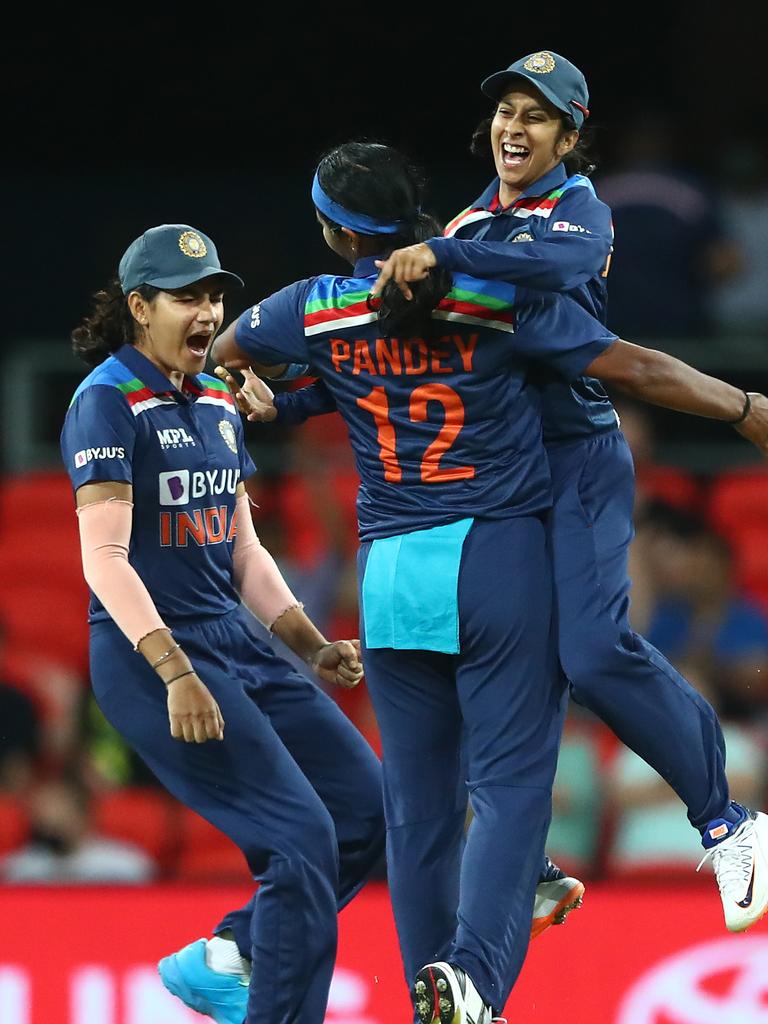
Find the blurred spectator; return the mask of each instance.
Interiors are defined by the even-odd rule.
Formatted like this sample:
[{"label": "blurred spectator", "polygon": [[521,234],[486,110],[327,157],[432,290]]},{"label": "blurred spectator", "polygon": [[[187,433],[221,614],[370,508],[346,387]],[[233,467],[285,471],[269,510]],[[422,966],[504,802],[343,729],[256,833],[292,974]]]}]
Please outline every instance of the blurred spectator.
[{"label": "blurred spectator", "polygon": [[762,137],[760,142],[753,140],[727,146],[723,158],[723,213],[730,230],[743,252],[744,264],[742,273],[732,280],[728,280],[715,289],[712,296],[715,319],[722,333],[768,336],[768,197],[768,157]]},{"label": "blurred spectator", "polygon": [[739,592],[734,583],[733,557],[727,541],[698,520],[664,506],[655,506],[645,517],[642,527],[646,565],[653,577],[657,596],[647,637],[686,675],[692,674],[715,692],[717,704],[727,719],[749,721],[758,716],[768,717],[768,617],[755,601]]},{"label": "blurred spectator", "polygon": [[640,518],[649,503],[660,501],[695,515],[701,507],[703,499],[701,483],[690,473],[680,468],[659,463],[656,458],[656,436],[653,417],[649,407],[622,397],[614,400],[622,431],[629,445],[633,458],[636,482],[635,516]]},{"label": "blurred spectator", "polygon": [[725,232],[719,200],[709,184],[698,180],[685,168],[678,150],[679,131],[664,114],[647,112],[628,123],[625,135],[618,143],[615,172],[595,182],[599,197],[612,208],[616,235],[614,256],[608,281],[608,326],[630,340],[661,338],[700,337],[711,333],[708,294],[712,286],[730,278],[742,268],[739,249]]},{"label": "blurred spectator", "polygon": [[[683,803],[666,782],[636,754],[622,746],[611,764],[608,776],[608,801],[614,820],[613,836],[608,863],[613,874],[633,874],[647,872],[664,880],[664,871],[676,868],[692,872],[703,855],[699,834],[688,822]],[[727,750],[728,776],[732,798],[750,807],[759,807],[764,803],[766,756],[764,738],[754,728],[721,719]],[[688,677],[717,710],[717,695],[702,677],[697,678],[688,670]]]},{"label": "blurred spectator", "polygon": [[0,876],[5,882],[20,883],[139,883],[148,881],[155,875],[155,865],[145,852],[132,844],[102,837],[93,832],[89,793],[77,779],[67,777],[42,783],[32,795],[29,814],[30,832],[28,845],[6,856],[0,863]]},{"label": "blurred spectator", "polygon": [[560,750],[553,792],[553,813],[546,845],[547,852],[557,864],[569,873],[583,877],[592,874],[601,833],[603,796],[599,760],[598,730],[602,728],[597,722],[586,723],[579,720],[572,704],[567,718]]},{"label": "blurred spectator", "polygon": [[21,793],[27,788],[33,777],[35,761],[39,748],[39,724],[35,707],[26,695],[14,687],[0,682],[0,790],[9,793]]}]

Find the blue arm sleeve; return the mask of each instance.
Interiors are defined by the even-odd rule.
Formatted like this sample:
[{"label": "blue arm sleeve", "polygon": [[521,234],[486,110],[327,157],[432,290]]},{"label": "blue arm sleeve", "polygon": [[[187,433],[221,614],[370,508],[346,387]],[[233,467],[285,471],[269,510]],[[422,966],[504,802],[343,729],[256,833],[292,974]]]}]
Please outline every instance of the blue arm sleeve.
[{"label": "blue arm sleeve", "polygon": [[619,338],[588,313],[572,298],[561,295],[531,292],[519,289],[514,344],[516,352],[522,356],[544,362],[570,381],[580,377],[592,361],[614,344]]},{"label": "blue arm sleeve", "polygon": [[60,439],[62,458],[75,490],[88,483],[111,481],[132,483],[132,460],[136,435],[136,422],[133,414],[121,392],[112,385],[95,384],[87,388],[78,395],[67,412]]},{"label": "blue arm sleeve", "polygon": [[[569,291],[603,272],[612,248],[613,235],[610,210],[584,186],[568,189],[548,220],[539,222],[536,227],[537,237],[532,241],[478,241],[453,237],[430,239],[427,243],[435,254],[438,265],[481,278],[503,280],[543,291]],[[516,228],[520,223],[509,217],[510,224]]]},{"label": "blue arm sleeve", "polygon": [[323,381],[319,380],[310,385],[293,392],[287,392],[276,395],[274,403],[278,411],[276,422],[282,425],[299,425],[311,417],[331,413],[337,410],[336,401]]},{"label": "blue arm sleeve", "polygon": [[303,280],[287,286],[247,310],[238,318],[235,328],[235,339],[240,348],[256,362],[268,365],[283,363],[310,364],[308,344],[304,332],[304,319],[306,296],[312,284],[312,280]]}]

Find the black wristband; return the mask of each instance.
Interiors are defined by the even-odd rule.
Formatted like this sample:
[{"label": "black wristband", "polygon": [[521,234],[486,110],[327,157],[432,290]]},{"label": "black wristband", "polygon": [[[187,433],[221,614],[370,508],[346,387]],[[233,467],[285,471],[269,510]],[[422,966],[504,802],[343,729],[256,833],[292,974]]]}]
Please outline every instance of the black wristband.
[{"label": "black wristband", "polygon": [[751,408],[751,400],[750,395],[746,392],[744,392],[745,398],[744,406],[741,414],[736,420],[726,421],[729,425],[740,425],[747,417]]}]

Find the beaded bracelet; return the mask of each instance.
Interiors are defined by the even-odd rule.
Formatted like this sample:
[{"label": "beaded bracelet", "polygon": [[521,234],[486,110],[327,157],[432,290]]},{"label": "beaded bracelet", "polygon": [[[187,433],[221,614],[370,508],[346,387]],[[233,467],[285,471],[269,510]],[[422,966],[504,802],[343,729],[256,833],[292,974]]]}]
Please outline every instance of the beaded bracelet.
[{"label": "beaded bracelet", "polygon": [[180,643],[175,643],[173,647],[172,647],[157,659],[151,666],[154,670],[165,661],[173,655],[176,650],[180,649]]}]

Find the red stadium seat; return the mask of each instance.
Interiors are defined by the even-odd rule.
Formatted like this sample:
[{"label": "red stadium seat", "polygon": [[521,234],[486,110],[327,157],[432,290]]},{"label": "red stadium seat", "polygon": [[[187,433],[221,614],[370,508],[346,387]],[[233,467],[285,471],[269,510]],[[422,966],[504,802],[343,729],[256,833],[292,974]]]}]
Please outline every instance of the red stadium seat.
[{"label": "red stadium seat", "polygon": [[[5,478],[0,489],[0,575],[14,585],[0,589],[0,616],[10,659],[17,652],[40,663],[55,663],[82,675],[87,671],[87,593],[80,562],[78,529],[71,486],[65,473],[28,473]],[[46,629],[40,630],[40,622],[45,622]]]},{"label": "red stadium seat", "polygon": [[179,821],[179,848],[173,867],[174,876],[188,881],[203,882],[232,882],[241,883],[253,880],[242,852],[230,839],[200,816],[186,808],[181,807]]},{"label": "red stadium seat", "polygon": [[708,509],[708,518],[712,526],[728,540],[733,550],[737,583],[741,588],[768,608],[768,470],[750,469],[725,473],[713,482]]},{"label": "red stadium seat", "polygon": [[25,810],[19,801],[8,795],[0,794],[0,856],[3,856],[20,847],[26,842],[28,834],[28,818]]},{"label": "red stadium seat", "polygon": [[764,525],[768,537],[768,470],[756,469],[725,472],[713,481],[710,492],[708,518],[712,526],[727,536],[737,533],[743,528],[749,525]]},{"label": "red stadium seat", "polygon": [[102,835],[131,842],[141,848],[153,858],[163,871],[170,867],[177,844],[177,822],[181,806],[163,792],[147,787],[126,787],[95,796],[93,806],[94,824],[97,831]]}]

